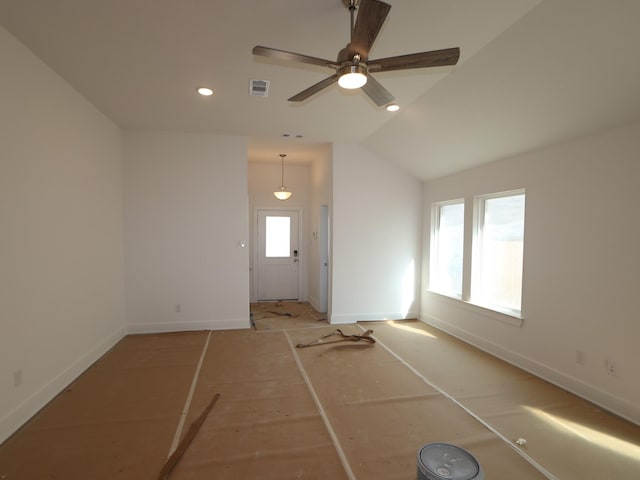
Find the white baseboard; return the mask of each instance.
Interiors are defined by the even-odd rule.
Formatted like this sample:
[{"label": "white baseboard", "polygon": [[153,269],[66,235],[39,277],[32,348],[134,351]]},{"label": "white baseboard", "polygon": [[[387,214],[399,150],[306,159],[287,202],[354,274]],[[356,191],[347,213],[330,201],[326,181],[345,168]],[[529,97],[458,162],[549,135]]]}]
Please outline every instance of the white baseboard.
[{"label": "white baseboard", "polygon": [[635,424],[640,425],[640,406],[629,401],[611,394],[583,381],[537,361],[482,338],[441,319],[423,312],[420,320],[511,364],[601,407]]},{"label": "white baseboard", "polygon": [[412,318],[418,318],[417,314],[413,312],[404,313],[400,312],[393,312],[391,313],[378,313],[356,314],[340,314],[332,313],[331,318],[331,324],[349,324],[361,321],[370,321],[393,320]]},{"label": "white baseboard", "polygon": [[249,318],[245,319],[211,320],[200,321],[178,322],[137,323],[129,323],[126,331],[130,334],[163,333],[186,331],[215,330],[222,330],[245,329],[251,327]]},{"label": "white baseboard", "polygon": [[121,327],[98,344],[90,349],[75,362],[27,398],[0,420],[0,444],[8,438],[81,374],[108,351],[126,335],[126,329]]}]

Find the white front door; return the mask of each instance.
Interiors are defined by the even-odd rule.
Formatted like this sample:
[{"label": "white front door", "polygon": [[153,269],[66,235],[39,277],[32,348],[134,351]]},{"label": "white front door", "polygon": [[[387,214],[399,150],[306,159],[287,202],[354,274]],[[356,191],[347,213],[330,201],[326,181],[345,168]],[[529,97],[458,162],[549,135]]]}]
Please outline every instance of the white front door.
[{"label": "white front door", "polygon": [[298,300],[298,277],[300,253],[299,248],[298,211],[272,210],[258,210],[258,232],[257,297],[258,301],[271,300]]}]

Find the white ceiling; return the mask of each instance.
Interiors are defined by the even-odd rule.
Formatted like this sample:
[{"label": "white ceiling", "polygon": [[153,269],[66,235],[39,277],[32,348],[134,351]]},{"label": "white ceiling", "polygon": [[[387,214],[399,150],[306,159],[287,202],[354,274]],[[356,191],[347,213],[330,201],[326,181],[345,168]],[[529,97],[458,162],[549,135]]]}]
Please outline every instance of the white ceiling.
[{"label": "white ceiling", "polygon": [[[433,178],[640,118],[640,0],[386,0],[393,7],[369,57],[376,58],[460,46],[461,59],[457,66],[374,74],[395,97],[402,110],[393,114],[375,106],[362,92],[345,92],[336,85],[298,105],[285,99],[332,74],[332,70],[252,56],[252,46],[261,45],[333,60],[349,40],[349,13],[339,0],[0,0],[0,23],[122,128],[243,135],[250,138],[249,160],[279,162],[278,153],[287,153],[287,162],[310,162],[323,142],[356,141],[420,179]],[[269,98],[249,97],[249,79],[270,80]],[[196,86],[212,86],[215,96],[205,99],[195,93]]]}]

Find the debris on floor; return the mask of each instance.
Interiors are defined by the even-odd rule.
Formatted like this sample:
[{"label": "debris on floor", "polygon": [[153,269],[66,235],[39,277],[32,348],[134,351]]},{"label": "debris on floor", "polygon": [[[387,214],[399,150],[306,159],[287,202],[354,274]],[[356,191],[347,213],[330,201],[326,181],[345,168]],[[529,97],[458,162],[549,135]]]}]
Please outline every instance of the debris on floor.
[{"label": "debris on floor", "polygon": [[160,480],[166,480],[169,475],[186,451],[190,444],[193,440],[213,407],[220,397],[220,393],[216,393],[212,399],[200,416],[193,422],[189,429],[180,442],[173,453],[169,457],[162,468],[158,478]]},{"label": "debris on floor", "polygon": [[[376,341],[372,336],[373,330],[368,330],[362,334],[356,334],[348,335],[344,333],[339,329],[334,330],[336,331],[324,335],[313,341],[305,344],[300,343],[296,345],[296,348],[300,348],[344,342],[358,342],[363,341],[373,345]],[[335,336],[341,337],[338,340],[324,341],[326,339]]]}]

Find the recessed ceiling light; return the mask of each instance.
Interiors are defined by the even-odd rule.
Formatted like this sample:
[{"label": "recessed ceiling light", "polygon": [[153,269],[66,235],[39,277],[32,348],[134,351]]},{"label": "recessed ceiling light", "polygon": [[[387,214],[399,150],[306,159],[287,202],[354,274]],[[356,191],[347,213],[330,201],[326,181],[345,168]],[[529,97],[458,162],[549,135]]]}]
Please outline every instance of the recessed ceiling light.
[{"label": "recessed ceiling light", "polygon": [[200,87],[196,89],[198,93],[203,96],[210,96],[214,93],[212,89],[205,87]]},{"label": "recessed ceiling light", "polygon": [[391,104],[386,106],[386,110],[390,112],[394,112],[399,110],[401,108],[396,104]]}]

